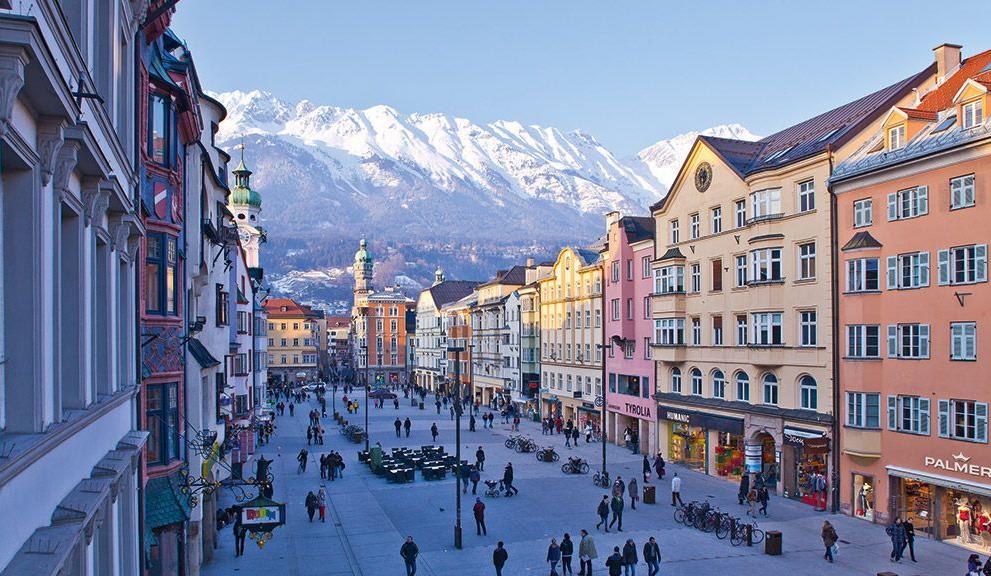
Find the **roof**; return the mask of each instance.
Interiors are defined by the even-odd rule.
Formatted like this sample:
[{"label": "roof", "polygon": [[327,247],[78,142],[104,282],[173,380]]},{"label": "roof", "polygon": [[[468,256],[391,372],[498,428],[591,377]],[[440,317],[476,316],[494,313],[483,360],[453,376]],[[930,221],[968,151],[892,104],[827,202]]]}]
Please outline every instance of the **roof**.
[{"label": "roof", "polygon": [[263,304],[268,313],[270,318],[312,317],[315,316],[314,311],[307,306],[300,304],[289,298],[270,298]]},{"label": "roof", "polygon": [[857,233],[840,249],[844,251],[872,248],[881,248],[882,244],[867,231],[862,231]]},{"label": "roof", "polygon": [[464,297],[472,292],[480,283],[475,281],[455,280],[451,280],[438,283],[428,289],[434,302],[434,306],[439,309],[444,305]]},{"label": "roof", "polygon": [[921,111],[938,112],[953,106],[953,100],[957,93],[969,77],[979,81],[991,81],[991,70],[985,70],[991,63],[991,49],[962,60],[959,69],[951,75],[940,85],[923,96],[922,101],[916,108]]},{"label": "roof", "polygon": [[194,337],[189,339],[188,343],[190,352],[202,369],[208,369],[219,365],[220,363],[198,339]]},{"label": "roof", "polygon": [[501,270],[497,272],[494,278],[480,285],[480,286],[499,285],[510,285],[521,286],[525,284],[526,278],[526,266],[516,265],[507,270]]},{"label": "roof", "polygon": [[665,253],[659,260],[663,261],[673,259],[684,259],[685,257],[678,247],[675,246],[668,249]]},{"label": "roof", "polygon": [[653,217],[626,216],[620,219],[619,224],[624,230],[629,243],[633,243],[654,238],[655,228],[655,221]]},{"label": "roof", "polygon": [[328,328],[349,327],[351,319],[347,316],[327,316],[327,324]]},{"label": "roof", "polygon": [[190,509],[186,498],[181,495],[181,483],[178,478],[178,472],[168,476],[149,479],[145,489],[145,525],[147,530],[151,530],[165,526],[182,523],[188,520]]}]

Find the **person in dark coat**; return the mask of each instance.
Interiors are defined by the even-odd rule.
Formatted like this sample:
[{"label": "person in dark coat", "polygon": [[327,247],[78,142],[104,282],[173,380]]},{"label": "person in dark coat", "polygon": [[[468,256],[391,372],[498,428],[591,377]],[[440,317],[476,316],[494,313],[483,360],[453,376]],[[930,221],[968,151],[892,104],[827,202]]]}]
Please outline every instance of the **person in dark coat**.
[{"label": "person in dark coat", "polygon": [[658,480],[662,480],[664,476],[665,472],[665,462],[662,455],[659,452],[654,461],[654,465],[655,473],[657,474]]},{"label": "person in dark coat", "polygon": [[416,562],[419,551],[417,546],[414,542],[412,536],[407,536],[405,543],[401,546],[400,553],[404,560],[407,573],[407,576],[414,576],[416,572]]},{"label": "person in dark coat", "polygon": [[561,551],[556,539],[552,538],[548,548],[546,560],[550,566],[550,576],[557,576],[556,568],[561,558]]},{"label": "person in dark coat", "polygon": [[744,473],[742,477],[741,477],[738,494],[738,501],[740,505],[744,504],[750,491],[750,477],[748,473]]},{"label": "person in dark coat", "polygon": [[613,548],[613,554],[606,559],[605,564],[608,569],[609,576],[622,576],[623,559],[618,546]]},{"label": "person in dark coat", "polygon": [[890,556],[891,561],[896,562],[900,561],[907,542],[905,529],[900,518],[896,517],[893,523],[886,528],[886,532],[890,539],[892,544],[892,550]]},{"label": "person in dark coat", "polygon": [[483,446],[479,446],[475,454],[476,458],[476,465],[479,471],[484,471],[485,453],[482,447]]},{"label": "person in dark coat", "polygon": [[659,571],[659,564],[661,560],[661,556],[658,544],[652,535],[643,546],[643,557],[648,567],[648,576],[656,576]]},{"label": "person in dark coat", "polygon": [[408,416],[403,423],[403,424],[405,435],[408,438],[410,434],[411,426],[411,421]]},{"label": "person in dark coat", "polygon": [[560,547],[562,567],[562,576],[566,576],[573,575],[573,571],[571,566],[571,562],[574,552],[574,543],[569,533],[565,533],[561,542]]},{"label": "person in dark coat", "polygon": [[503,481],[503,485],[507,496],[510,496],[518,494],[518,489],[513,486],[514,473],[511,462],[507,464],[504,470]]},{"label": "person in dark coat", "polygon": [[902,522],[906,536],[906,541],[912,563],[917,561],[914,554],[914,543],[915,533],[914,524],[907,518]]},{"label": "person in dark coat", "polygon": [[433,423],[430,429],[430,430],[432,437],[433,442],[436,442],[438,434],[438,429],[436,423]]},{"label": "person in dark coat", "polygon": [[487,535],[487,531],[485,523],[485,505],[480,498],[476,498],[476,501],[473,507],[473,511],[476,527],[477,535]]},{"label": "person in dark coat", "polygon": [[609,498],[607,495],[603,495],[602,499],[597,508],[597,512],[601,520],[596,525],[597,530],[601,526],[605,526],[605,531],[608,532]]},{"label": "person in dark coat", "polygon": [[760,504],[760,508],[759,510],[766,518],[767,514],[767,508],[769,500],[769,489],[765,486],[761,486],[756,490],[757,496],[757,500]]},{"label": "person in dark coat", "polygon": [[312,522],[317,509],[319,505],[318,500],[315,494],[311,490],[307,495],[304,502],[308,517],[310,522]]},{"label": "person in dark coat", "polygon": [[624,545],[622,553],[624,569],[628,576],[633,576],[635,573],[635,568],[639,560],[636,545],[632,539],[628,539]]},{"label": "person in dark coat", "polygon": [[401,437],[401,434],[402,422],[398,417],[394,422],[394,426],[397,438]]},{"label": "person in dark coat", "polygon": [[233,512],[234,518],[232,528],[235,539],[235,556],[238,557],[244,555],[244,547],[247,530],[242,524],[241,515],[241,508],[237,506],[233,507],[234,513]]},{"label": "person in dark coat", "polygon": [[645,453],[642,460],[642,471],[643,481],[645,484],[648,483],[650,479],[651,467],[648,457]]},{"label": "person in dark coat", "polygon": [[821,531],[821,537],[825,550],[824,559],[831,563],[834,561],[833,554],[833,547],[836,543],[838,539],[837,533],[829,521],[824,521]]},{"label": "person in dark coat", "polygon": [[480,480],[480,475],[479,471],[477,467],[473,466],[469,473],[469,479],[472,484],[472,493],[473,495],[477,494],[477,485]]},{"label": "person in dark coat", "polygon": [[503,541],[499,541],[496,548],[493,553],[493,563],[496,572],[496,576],[502,576],[502,570],[508,559],[508,553],[504,546]]},{"label": "person in dark coat", "polygon": [[624,506],[624,502],[622,496],[613,496],[613,497],[610,503],[610,508],[612,512],[612,518],[608,526],[608,527],[612,527],[613,525],[618,523],[617,531],[622,531],[622,518]]}]

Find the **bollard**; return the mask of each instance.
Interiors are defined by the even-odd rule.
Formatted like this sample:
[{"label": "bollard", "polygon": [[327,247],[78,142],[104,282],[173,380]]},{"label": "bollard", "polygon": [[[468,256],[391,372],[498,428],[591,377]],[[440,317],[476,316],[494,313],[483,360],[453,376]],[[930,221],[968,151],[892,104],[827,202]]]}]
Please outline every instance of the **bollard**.
[{"label": "bollard", "polygon": [[746,544],[748,547],[752,547],[753,545],[752,530],[752,525],[747,524],[749,525],[746,525]]}]

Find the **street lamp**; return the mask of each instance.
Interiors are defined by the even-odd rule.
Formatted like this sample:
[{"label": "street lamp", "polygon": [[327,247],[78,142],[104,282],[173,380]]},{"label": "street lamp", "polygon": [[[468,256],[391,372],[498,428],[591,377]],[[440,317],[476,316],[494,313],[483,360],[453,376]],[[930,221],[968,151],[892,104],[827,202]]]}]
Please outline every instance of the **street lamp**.
[{"label": "street lamp", "polygon": [[368,413],[369,391],[369,359],[368,355],[367,342],[361,345],[365,367],[365,387],[364,415],[365,423],[365,448],[366,454],[369,450],[369,418]]},{"label": "street lamp", "polygon": [[455,469],[456,515],[454,531],[454,544],[456,549],[462,549],[461,501],[461,428],[460,424],[463,408],[460,375],[460,354],[466,350],[462,347],[448,347],[446,352],[455,354],[454,385],[455,398],[454,407],[456,418],[456,460]]}]

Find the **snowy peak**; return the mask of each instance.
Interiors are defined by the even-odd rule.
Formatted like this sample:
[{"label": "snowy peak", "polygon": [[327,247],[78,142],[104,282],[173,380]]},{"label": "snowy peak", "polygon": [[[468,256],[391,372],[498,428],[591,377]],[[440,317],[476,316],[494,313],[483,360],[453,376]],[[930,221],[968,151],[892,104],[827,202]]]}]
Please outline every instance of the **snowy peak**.
[{"label": "snowy peak", "polygon": [[666,188],[670,186],[698,136],[710,136],[722,138],[752,141],[758,140],[762,137],[753,134],[740,124],[718,125],[701,131],[694,131],[679,135],[667,140],[662,140],[642,150],[637,154],[637,158],[645,164],[653,177],[657,179]]}]

